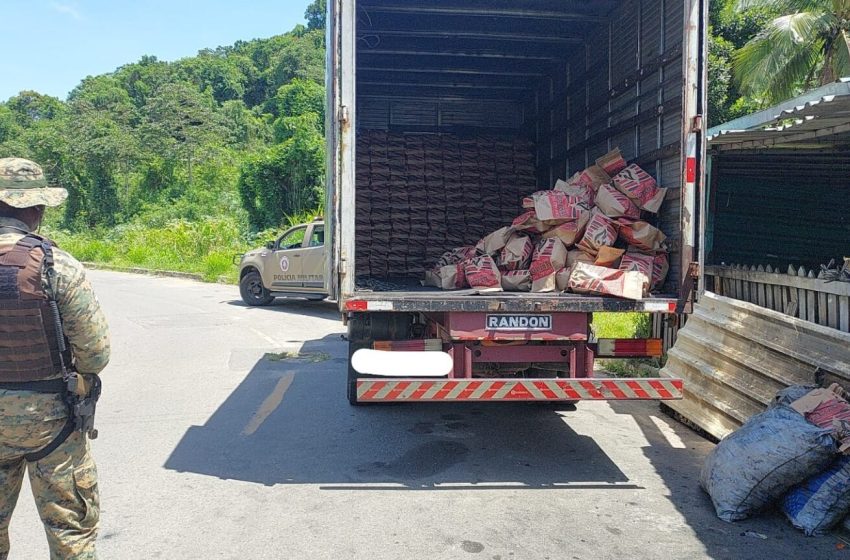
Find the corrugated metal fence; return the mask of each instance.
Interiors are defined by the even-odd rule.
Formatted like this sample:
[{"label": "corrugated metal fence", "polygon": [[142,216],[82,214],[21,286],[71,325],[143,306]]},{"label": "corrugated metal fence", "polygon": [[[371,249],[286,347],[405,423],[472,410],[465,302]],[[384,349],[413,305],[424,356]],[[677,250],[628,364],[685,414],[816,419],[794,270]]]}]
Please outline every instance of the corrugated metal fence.
[{"label": "corrugated metal fence", "polygon": [[762,411],[777,391],[788,385],[840,382],[846,386],[850,380],[850,334],[799,319],[753,304],[710,293],[704,293],[685,326],[679,330],[676,344],[669,352],[663,375],[684,378],[685,398],[681,401],[668,401],[669,406],[715,437],[721,438],[738,427],[750,416]]},{"label": "corrugated metal fence", "polygon": [[678,315],[657,313],[652,315],[651,332],[651,338],[662,339],[662,347],[665,354],[674,346],[679,331],[685,324],[689,315],[683,314]]}]

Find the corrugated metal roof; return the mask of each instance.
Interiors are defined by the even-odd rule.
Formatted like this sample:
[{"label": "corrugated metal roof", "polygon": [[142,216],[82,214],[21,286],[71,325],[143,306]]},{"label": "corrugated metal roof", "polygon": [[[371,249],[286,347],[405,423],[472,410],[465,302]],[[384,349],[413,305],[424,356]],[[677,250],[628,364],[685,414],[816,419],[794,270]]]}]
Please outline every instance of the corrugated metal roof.
[{"label": "corrugated metal roof", "polygon": [[843,79],[763,111],[714,127],[708,131],[709,146],[716,150],[760,148],[808,148],[829,147],[839,144],[850,144],[850,78]]},{"label": "corrugated metal roof", "polygon": [[704,292],[684,327],[679,330],[676,344],[669,352],[662,375],[684,379],[684,399],[680,401],[667,401],[666,404],[715,437],[721,438],[737,428],[751,416],[762,411],[777,391],[791,384],[809,384],[838,382],[846,387],[850,378],[850,334],[795,318],[752,304]]}]

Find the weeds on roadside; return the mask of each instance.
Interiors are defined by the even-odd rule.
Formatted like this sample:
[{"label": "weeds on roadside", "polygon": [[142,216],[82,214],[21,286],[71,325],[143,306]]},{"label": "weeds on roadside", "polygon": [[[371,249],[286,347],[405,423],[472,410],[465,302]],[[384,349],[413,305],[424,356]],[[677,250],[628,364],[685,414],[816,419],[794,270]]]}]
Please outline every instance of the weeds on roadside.
[{"label": "weeds on roadside", "polygon": [[332,357],[328,354],[323,352],[313,353],[304,353],[289,351],[275,353],[271,352],[264,354],[265,359],[272,362],[276,362],[288,360],[301,360],[310,363],[320,363],[328,360]]},{"label": "weeds on roadside", "polygon": [[162,225],[149,226],[138,223],[125,224],[109,230],[97,230],[73,233],[61,230],[50,230],[45,233],[80,261],[119,266],[201,274],[206,281],[216,281],[223,277],[231,283],[236,283],[238,276],[237,267],[233,264],[234,256],[260,246],[275,238],[292,225],[312,221],[319,212],[313,211],[286,218],[282,227],[246,235],[244,222],[228,216],[209,217],[194,221],[173,220]]},{"label": "weeds on roadside", "polygon": [[233,256],[250,248],[237,220],[221,217],[192,222],[177,219],[160,227],[148,227],[138,224],[131,224],[117,227],[111,230],[76,233],[61,231],[49,232],[50,236],[63,248],[82,261],[122,266],[195,273],[200,274],[208,281],[214,281],[223,275],[227,275],[233,268]]},{"label": "weeds on roadside", "polygon": [[[600,313],[594,314],[593,321],[594,331],[597,338],[648,338],[651,334],[651,315],[644,313]],[[598,362],[603,369],[619,377],[647,377],[654,375],[653,370],[661,366],[660,360],[653,358],[640,358],[638,359],[603,359]]]}]

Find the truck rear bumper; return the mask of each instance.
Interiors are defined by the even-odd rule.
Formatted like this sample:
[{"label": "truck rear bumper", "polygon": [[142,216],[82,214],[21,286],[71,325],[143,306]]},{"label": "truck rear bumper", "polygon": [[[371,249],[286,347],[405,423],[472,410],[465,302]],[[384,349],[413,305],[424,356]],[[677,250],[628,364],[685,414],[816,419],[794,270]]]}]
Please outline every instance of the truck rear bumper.
[{"label": "truck rear bumper", "polygon": [[429,402],[554,401],[605,400],[682,400],[683,384],[682,379],[658,378],[582,379],[409,379],[400,378],[389,379],[358,378],[356,382],[358,403],[401,402]]},{"label": "truck rear bumper", "polygon": [[518,312],[525,313],[558,312],[588,313],[601,312],[632,312],[675,313],[680,309],[676,297],[653,297],[637,301],[614,297],[551,293],[528,293],[502,292],[495,294],[483,294],[473,290],[445,291],[434,290],[429,292],[358,292],[343,296],[340,300],[340,309],[344,312],[412,312],[435,313],[469,313]]}]

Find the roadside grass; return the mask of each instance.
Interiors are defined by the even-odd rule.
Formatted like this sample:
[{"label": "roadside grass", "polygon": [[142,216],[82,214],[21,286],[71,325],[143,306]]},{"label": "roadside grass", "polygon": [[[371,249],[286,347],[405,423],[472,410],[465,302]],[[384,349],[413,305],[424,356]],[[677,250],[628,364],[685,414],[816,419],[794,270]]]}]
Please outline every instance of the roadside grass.
[{"label": "roadside grass", "polygon": [[645,337],[649,335],[651,326],[649,315],[642,313],[595,313],[593,317],[593,323],[597,338],[626,338]]},{"label": "roadside grass", "polygon": [[243,221],[227,215],[190,220],[181,219],[134,222],[108,229],[74,232],[45,226],[45,233],[80,261],[117,266],[200,274],[206,282],[224,281],[234,284],[238,282],[238,267],[233,264],[234,256],[264,245],[277,237],[290,227],[311,221],[321,214],[318,209],[284,217],[280,227],[249,234]]},{"label": "roadside grass", "polygon": [[236,283],[238,273],[233,262],[234,255],[247,251],[257,243],[255,239],[247,239],[236,220],[223,217],[191,222],[181,220],[170,222],[161,227],[147,227],[137,224],[119,226],[110,230],[72,233],[60,230],[46,232],[62,248],[81,261],[111,265],[200,274],[207,281],[215,281],[224,276],[229,282]]},{"label": "roadside grass", "polygon": [[[596,313],[593,317],[594,330],[598,338],[648,338],[651,334],[651,315],[643,313]],[[639,359],[602,359],[597,361],[603,369],[619,377],[648,377],[648,368],[661,367],[657,359],[647,358]]]},{"label": "roadside grass", "polygon": [[283,230],[299,225],[311,222],[323,214],[321,210],[306,210],[301,212],[285,217],[280,233],[283,233]]}]

